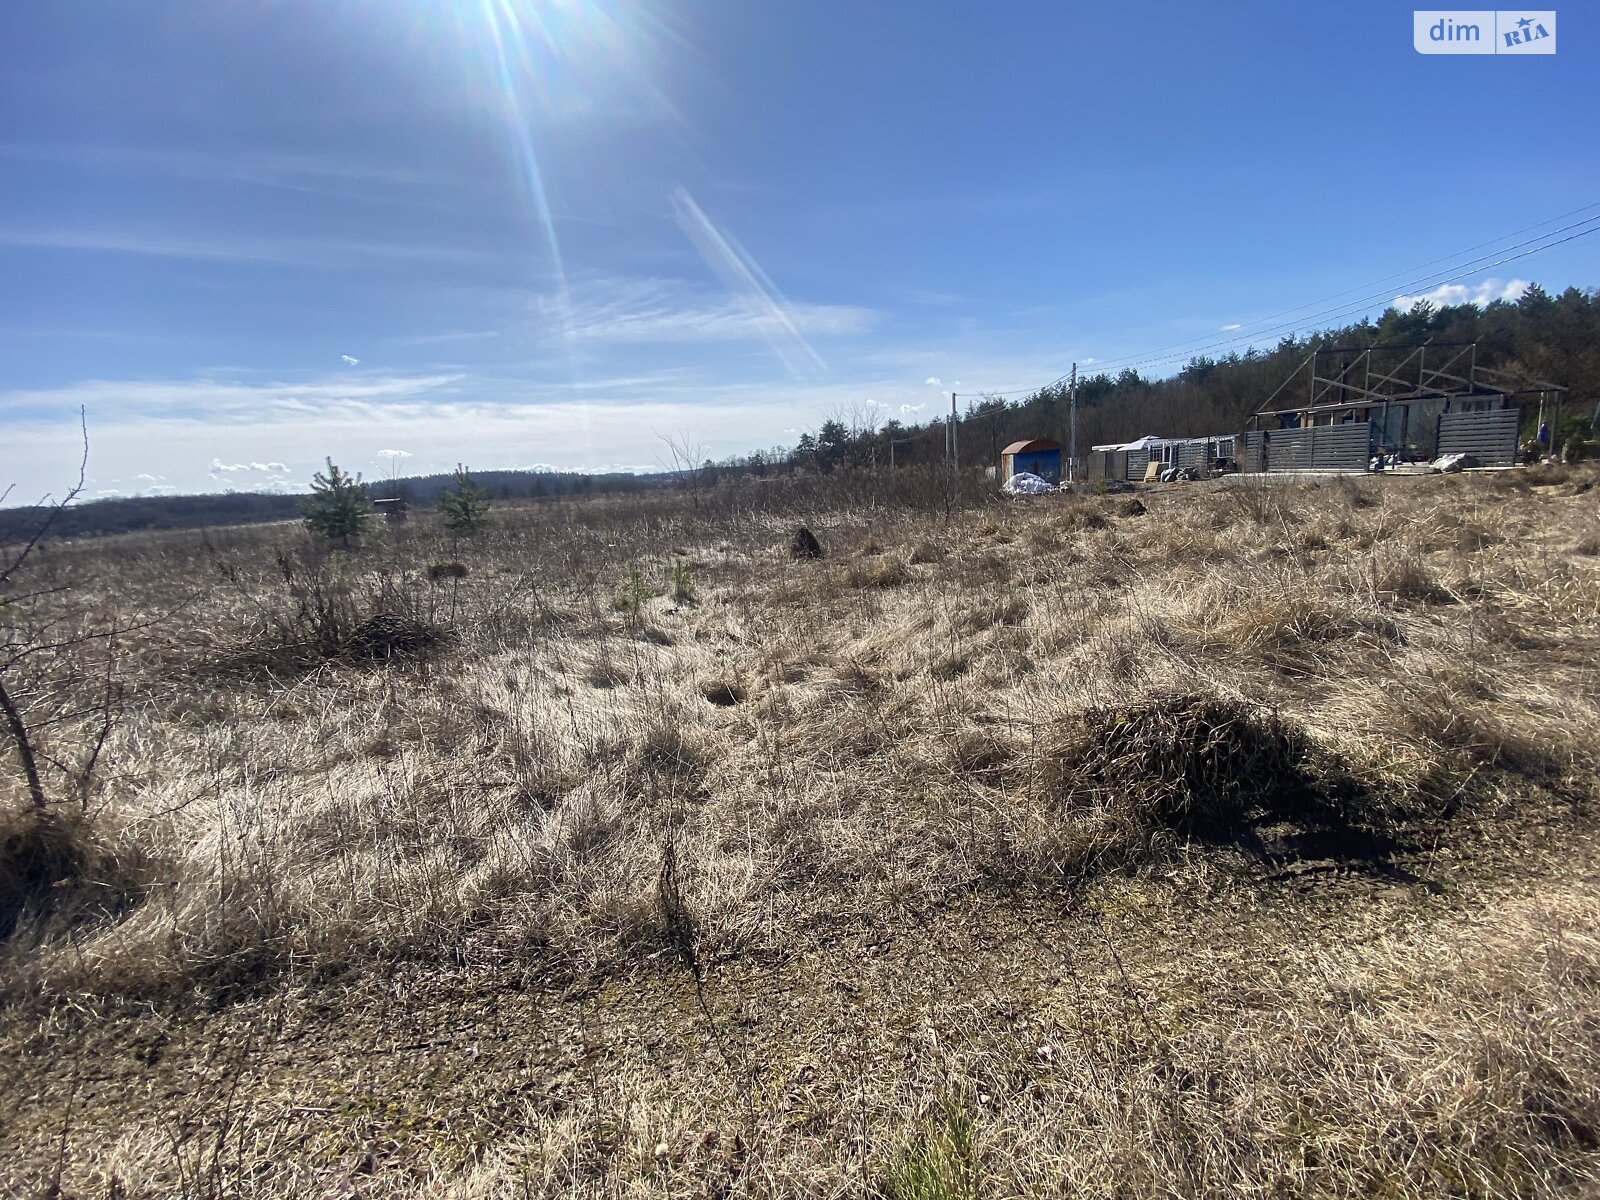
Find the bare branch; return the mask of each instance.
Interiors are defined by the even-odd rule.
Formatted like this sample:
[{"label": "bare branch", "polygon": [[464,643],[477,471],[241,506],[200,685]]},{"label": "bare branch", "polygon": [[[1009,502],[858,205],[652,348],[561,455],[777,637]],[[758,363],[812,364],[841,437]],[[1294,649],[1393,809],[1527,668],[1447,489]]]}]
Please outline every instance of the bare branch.
[{"label": "bare branch", "polygon": [[[61,500],[52,505],[40,525],[7,565],[0,572],[0,587],[4,587],[14,573],[20,569],[52,527],[59,516],[84,490],[89,449],[86,420],[86,409],[80,406],[80,427],[82,439],[82,453],[77,481]],[[11,485],[6,491],[7,496],[15,485]]]}]

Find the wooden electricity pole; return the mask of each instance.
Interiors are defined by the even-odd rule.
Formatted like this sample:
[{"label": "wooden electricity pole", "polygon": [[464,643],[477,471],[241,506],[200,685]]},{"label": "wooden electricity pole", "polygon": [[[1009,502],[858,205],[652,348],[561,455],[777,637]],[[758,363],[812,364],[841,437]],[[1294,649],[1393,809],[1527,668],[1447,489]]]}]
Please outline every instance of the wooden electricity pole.
[{"label": "wooden electricity pole", "polygon": [[1070,433],[1069,446],[1068,483],[1075,483],[1077,426],[1076,393],[1077,378],[1075,361],[1071,366],[1069,392]]},{"label": "wooden electricity pole", "polygon": [[962,443],[957,435],[960,431],[955,423],[955,392],[950,392],[950,466],[955,467],[955,474],[962,475]]}]

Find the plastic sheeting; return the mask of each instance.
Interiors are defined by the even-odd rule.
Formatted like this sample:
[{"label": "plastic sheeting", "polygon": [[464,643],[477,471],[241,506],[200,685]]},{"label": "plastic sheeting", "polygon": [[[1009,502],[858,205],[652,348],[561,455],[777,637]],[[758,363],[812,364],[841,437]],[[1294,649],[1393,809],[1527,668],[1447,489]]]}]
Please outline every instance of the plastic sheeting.
[{"label": "plastic sheeting", "polygon": [[1002,485],[1002,491],[1008,495],[1027,495],[1055,491],[1055,486],[1039,476],[1024,471],[1014,475]]}]

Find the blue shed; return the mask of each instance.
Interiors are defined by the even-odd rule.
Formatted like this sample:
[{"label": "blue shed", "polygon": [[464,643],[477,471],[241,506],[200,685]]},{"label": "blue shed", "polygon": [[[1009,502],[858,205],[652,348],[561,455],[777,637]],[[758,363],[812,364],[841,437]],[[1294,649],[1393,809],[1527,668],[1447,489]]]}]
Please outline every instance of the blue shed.
[{"label": "blue shed", "polygon": [[1033,474],[1052,484],[1060,484],[1062,469],[1062,451],[1059,443],[1050,439],[1033,439],[1012,443],[1001,452],[1000,477],[1002,483],[1021,473]]}]

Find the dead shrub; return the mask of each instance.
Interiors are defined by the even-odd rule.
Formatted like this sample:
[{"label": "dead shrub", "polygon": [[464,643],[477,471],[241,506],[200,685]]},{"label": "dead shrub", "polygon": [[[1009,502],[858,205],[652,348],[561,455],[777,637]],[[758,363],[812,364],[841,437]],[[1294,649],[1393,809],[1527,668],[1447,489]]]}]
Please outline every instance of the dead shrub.
[{"label": "dead shrub", "polygon": [[1288,525],[1299,519],[1289,501],[1289,485],[1266,476],[1228,476],[1219,492],[1218,511],[1228,513],[1236,520],[1243,519],[1258,525]]},{"label": "dead shrub", "polygon": [[371,662],[424,656],[448,642],[446,631],[428,619],[403,575],[383,569],[364,573],[354,559],[318,546],[279,548],[274,555],[273,592],[262,595],[229,564],[222,564],[224,577],[250,597],[257,611],[253,629],[234,641],[221,655],[221,667],[273,675],[306,673],[334,660]]},{"label": "dead shrub", "polygon": [[789,546],[790,556],[797,560],[813,560],[823,558],[823,549],[815,536],[806,526],[799,526],[792,534]]},{"label": "dead shrub", "polygon": [[1071,530],[1088,531],[1104,529],[1110,526],[1111,522],[1104,509],[1097,504],[1078,504],[1067,510],[1059,519],[1059,527],[1063,530]]},{"label": "dead shrub", "polygon": [[637,747],[637,759],[648,771],[670,775],[688,775],[700,773],[710,761],[710,755],[700,732],[687,724],[687,720],[672,714],[661,714],[653,718],[640,737]]},{"label": "dead shrub", "polygon": [[1196,693],[1159,695],[1134,704],[1092,707],[1069,721],[1065,737],[1052,756],[1055,767],[1049,778],[1060,802],[1069,806],[1082,797],[1101,809],[1119,811],[1143,827],[1162,827],[1203,837],[1229,837],[1251,819],[1299,819],[1329,816],[1330,781],[1346,788],[1347,780],[1297,725],[1271,712],[1237,701]]},{"label": "dead shrub", "polygon": [[445,640],[445,632],[436,625],[381,611],[361,621],[352,632],[343,649],[345,656],[358,660],[385,660],[396,657],[412,657],[424,654],[438,646]]},{"label": "dead shrub", "polygon": [[108,842],[80,811],[27,807],[0,809],[0,940],[10,937],[26,920],[72,924],[80,920],[115,916],[135,904],[144,890],[147,860],[135,847]]}]

